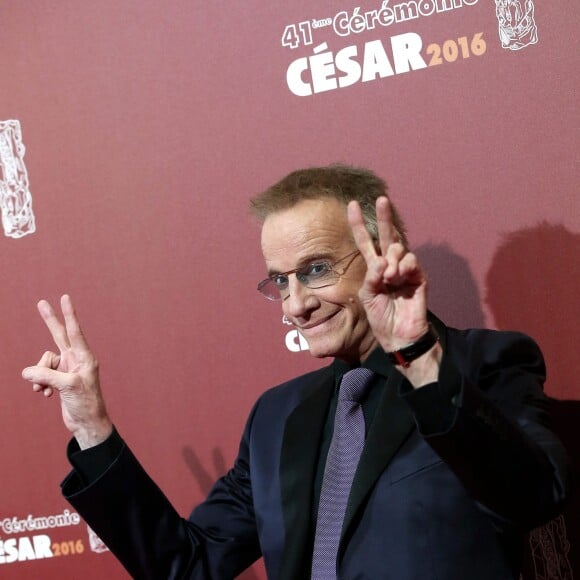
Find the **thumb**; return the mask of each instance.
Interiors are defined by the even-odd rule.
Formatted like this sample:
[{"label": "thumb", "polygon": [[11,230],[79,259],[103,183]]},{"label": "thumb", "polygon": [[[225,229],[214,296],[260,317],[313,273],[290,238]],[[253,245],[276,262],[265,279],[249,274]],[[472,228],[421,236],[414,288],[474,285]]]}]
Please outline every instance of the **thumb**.
[{"label": "thumb", "polygon": [[66,387],[71,386],[70,381],[70,374],[50,369],[43,366],[31,366],[22,370],[22,377],[26,380],[44,387],[51,387],[60,391]]}]

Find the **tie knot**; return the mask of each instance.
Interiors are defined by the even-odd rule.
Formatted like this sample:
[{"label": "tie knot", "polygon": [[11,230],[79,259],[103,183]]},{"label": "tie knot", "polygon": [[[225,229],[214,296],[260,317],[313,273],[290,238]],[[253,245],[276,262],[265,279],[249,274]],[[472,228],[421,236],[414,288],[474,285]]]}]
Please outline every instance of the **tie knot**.
[{"label": "tie knot", "polygon": [[349,400],[357,402],[361,399],[370,382],[373,372],[367,368],[359,367],[347,372],[343,375],[339,389],[339,400]]}]

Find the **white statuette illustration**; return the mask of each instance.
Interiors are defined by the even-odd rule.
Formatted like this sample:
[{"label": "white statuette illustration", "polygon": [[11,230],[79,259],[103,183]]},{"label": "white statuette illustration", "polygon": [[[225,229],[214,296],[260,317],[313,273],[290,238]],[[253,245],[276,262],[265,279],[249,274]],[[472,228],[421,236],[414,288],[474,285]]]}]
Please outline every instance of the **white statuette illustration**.
[{"label": "white statuette illustration", "polygon": [[567,535],[567,530],[564,516],[560,515],[543,526],[534,530],[530,533],[529,540],[535,572],[535,580],[573,580],[574,576],[569,557],[571,545]]},{"label": "white statuette illustration", "polygon": [[496,14],[499,25],[499,36],[503,48],[513,50],[518,50],[530,45],[538,42],[538,38],[537,27],[534,18],[534,5],[532,0],[495,0],[496,8]]},{"label": "white statuette illustration", "polygon": [[109,550],[102,540],[99,537],[88,525],[87,527],[90,547],[92,551],[97,553],[101,553],[105,552]]},{"label": "white statuette illustration", "polygon": [[22,140],[19,120],[0,121],[0,205],[2,221],[4,232],[7,237],[20,238],[35,231],[35,220],[32,208],[32,198],[29,189],[28,174],[23,160],[25,149]]}]

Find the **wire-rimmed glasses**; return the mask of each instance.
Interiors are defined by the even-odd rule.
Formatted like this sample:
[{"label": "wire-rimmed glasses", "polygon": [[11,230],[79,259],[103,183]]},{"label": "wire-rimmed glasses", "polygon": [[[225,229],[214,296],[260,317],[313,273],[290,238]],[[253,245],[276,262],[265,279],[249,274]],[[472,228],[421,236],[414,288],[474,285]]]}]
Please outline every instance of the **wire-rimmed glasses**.
[{"label": "wire-rimmed glasses", "polygon": [[[315,260],[301,267],[281,273],[274,273],[259,283],[257,287],[258,291],[263,294],[266,298],[273,301],[284,300],[290,295],[289,284],[289,274],[296,274],[298,281],[306,287],[312,289],[317,289],[335,284],[345,273],[360,251],[356,250],[334,262],[334,263],[326,259]],[[337,268],[338,265],[348,259],[350,258],[342,268]]]}]

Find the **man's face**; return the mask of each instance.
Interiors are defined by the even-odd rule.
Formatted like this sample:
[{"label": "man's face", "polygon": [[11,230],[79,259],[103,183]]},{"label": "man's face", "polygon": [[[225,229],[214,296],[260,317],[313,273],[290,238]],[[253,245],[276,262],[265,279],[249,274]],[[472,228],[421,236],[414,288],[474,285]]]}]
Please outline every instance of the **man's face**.
[{"label": "man's face", "polygon": [[[306,288],[297,279],[295,274],[289,274],[289,295],[282,303],[284,313],[307,340],[311,354],[316,357],[335,357],[351,362],[357,362],[367,357],[376,344],[363,307],[357,296],[365,275],[366,265],[361,255],[357,255],[344,274],[335,284],[317,289]],[[356,249],[346,215],[346,207],[337,200],[330,198],[301,201],[292,208],[274,213],[267,217],[262,227],[262,250],[269,273],[281,273],[305,266],[313,261],[324,259],[333,264]]]}]

